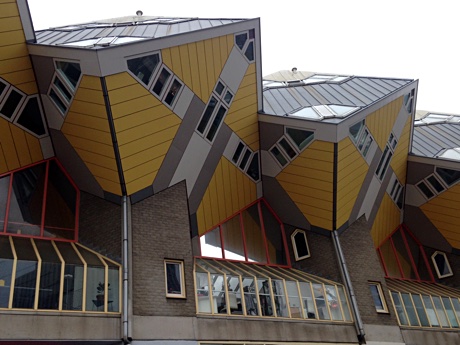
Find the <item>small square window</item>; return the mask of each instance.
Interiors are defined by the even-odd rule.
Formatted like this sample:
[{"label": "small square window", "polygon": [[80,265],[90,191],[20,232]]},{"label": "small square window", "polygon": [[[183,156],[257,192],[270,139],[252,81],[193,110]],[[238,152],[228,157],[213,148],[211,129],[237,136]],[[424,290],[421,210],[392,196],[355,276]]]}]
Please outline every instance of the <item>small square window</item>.
[{"label": "small square window", "polygon": [[184,271],[184,265],[183,261],[177,260],[164,260],[165,268],[165,277],[166,297],[171,298],[186,298],[185,288]]},{"label": "small square window", "polygon": [[379,313],[388,313],[388,308],[386,303],[381,285],[379,282],[369,282],[369,286],[374,303],[375,308],[378,314]]},{"label": "small square window", "polygon": [[442,252],[436,251],[431,257],[434,266],[437,274],[440,279],[448,277],[453,275],[453,273],[448,260],[446,254]]}]

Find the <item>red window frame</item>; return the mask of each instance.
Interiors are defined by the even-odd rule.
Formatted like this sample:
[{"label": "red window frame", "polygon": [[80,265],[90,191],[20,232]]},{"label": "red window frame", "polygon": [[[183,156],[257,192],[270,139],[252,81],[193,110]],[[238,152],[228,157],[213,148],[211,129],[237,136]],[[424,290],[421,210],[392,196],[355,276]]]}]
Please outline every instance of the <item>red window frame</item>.
[{"label": "red window frame", "polygon": [[[201,241],[198,241],[200,250],[200,254],[195,257],[218,260],[242,262],[250,264],[266,265],[270,266],[290,268],[291,266],[291,262],[286,239],[284,226],[283,223],[268,203],[264,198],[260,198],[240,210],[205,232],[198,237],[200,238],[206,234],[214,230],[218,227],[222,254],[222,258],[210,257],[201,255],[202,252],[201,247]],[[244,229],[243,212],[251,207],[256,204],[257,204],[259,218],[260,220],[261,233],[263,237],[266,259],[266,263],[248,261],[248,253]],[[285,255],[286,264],[284,265],[270,262],[270,258],[262,210],[262,202],[279,224],[282,238]],[[245,261],[225,258],[225,245],[222,232],[222,225],[238,215],[242,236]]]},{"label": "red window frame", "polygon": [[[70,176],[59,161],[55,157],[44,160],[19,168],[0,175],[0,179],[10,175],[8,191],[3,228],[0,228],[0,236],[3,235],[18,237],[51,240],[69,242],[77,242],[78,238],[80,198],[80,192],[77,186]],[[40,235],[36,235],[20,234],[7,232],[10,207],[13,186],[14,174],[21,171],[22,171],[44,163],[46,163],[43,193],[40,229]],[[55,162],[61,171],[74,188],[76,193],[75,222],[75,226],[73,229],[56,227],[47,227],[63,231],[73,231],[74,235],[72,239],[44,236],[45,225],[46,207],[48,190],[49,170],[49,166],[51,161]],[[16,223],[19,224],[29,224],[27,223]]]}]

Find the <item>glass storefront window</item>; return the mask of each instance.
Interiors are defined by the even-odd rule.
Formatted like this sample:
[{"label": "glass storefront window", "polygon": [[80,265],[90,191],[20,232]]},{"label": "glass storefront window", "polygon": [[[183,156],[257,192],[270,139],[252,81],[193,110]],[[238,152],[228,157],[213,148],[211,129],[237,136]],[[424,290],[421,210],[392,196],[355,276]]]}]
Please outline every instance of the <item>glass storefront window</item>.
[{"label": "glass storefront window", "polygon": [[11,248],[10,242],[8,237],[1,236],[0,239],[0,251],[1,255],[0,260],[0,308],[8,308],[9,304],[10,291],[12,282],[12,277],[14,257]]}]

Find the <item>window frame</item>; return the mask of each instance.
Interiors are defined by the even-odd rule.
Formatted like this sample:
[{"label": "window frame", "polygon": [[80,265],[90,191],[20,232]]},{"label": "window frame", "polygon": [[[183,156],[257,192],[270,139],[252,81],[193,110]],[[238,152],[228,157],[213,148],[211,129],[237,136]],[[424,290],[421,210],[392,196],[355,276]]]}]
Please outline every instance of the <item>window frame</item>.
[{"label": "window frame", "polygon": [[[7,83],[7,87],[5,89],[3,93],[3,98],[0,102],[0,117],[1,117],[10,122],[13,122],[19,113],[27,97],[27,95],[23,92],[17,88],[12,85]],[[13,91],[14,91],[21,95],[22,96],[11,116],[12,117],[9,117],[1,112],[1,110],[6,102],[7,102],[9,97]]]},{"label": "window frame", "polygon": [[[165,292],[166,298],[184,299],[186,298],[185,279],[184,261],[183,260],[173,259],[164,259],[164,263],[165,283]],[[171,265],[177,265],[179,266],[180,278],[180,288],[181,290],[179,294],[175,293],[169,293],[168,290],[168,281],[167,268],[168,264]]]},{"label": "window frame", "polygon": [[377,290],[378,296],[382,305],[383,309],[378,309],[377,304],[376,306],[374,301],[374,306],[377,313],[384,314],[389,314],[388,304],[386,302],[382,287],[380,282],[373,281],[369,281],[368,283],[371,293],[371,297],[372,293],[371,286],[375,286]]},{"label": "window frame", "polygon": [[[298,261],[311,257],[311,251],[310,251],[306,234],[305,230],[297,229],[291,234],[291,241],[293,249],[295,260]],[[308,254],[303,256],[299,256],[297,248],[297,243],[296,245],[295,238],[296,234],[300,234],[298,233],[302,233],[305,240],[306,247],[308,252]]]},{"label": "window frame", "polygon": [[[431,255],[431,259],[437,275],[439,279],[441,279],[449,277],[454,275],[453,271],[451,267],[447,257],[445,253],[440,251],[436,251]],[[450,273],[445,274],[441,274],[441,273],[436,262],[435,257],[437,255],[441,255],[444,257],[445,261]]]},{"label": "window frame", "polygon": [[[39,97],[38,94],[33,95],[27,96],[20,108],[19,114],[16,117],[14,121],[13,121],[15,125],[26,131],[30,134],[38,138],[43,138],[49,135],[48,130],[48,128],[45,121],[43,108]],[[38,109],[40,113],[40,117],[44,127],[45,133],[41,135],[36,134],[36,133],[19,123],[18,120],[20,119],[23,112],[26,106],[30,99],[34,99],[35,98],[37,99]]]},{"label": "window frame", "polygon": [[[126,65],[126,71],[141,85],[151,92],[154,95],[156,95],[151,89],[154,83],[157,79],[157,77],[161,68],[165,66],[163,63],[162,56],[160,51],[154,51],[146,54],[141,54],[130,56],[125,57]],[[153,71],[148,84],[146,84],[129,69],[128,65],[128,61],[131,60],[154,55],[158,55],[159,60]]]},{"label": "window frame", "polygon": [[[76,91],[78,88],[83,76],[83,73],[81,69],[81,64],[79,60],[62,59],[58,58],[54,58],[53,63],[55,71],[59,76],[61,81],[70,89],[70,93],[75,96]],[[75,86],[74,87],[68,79],[68,78],[62,70],[58,68],[58,62],[64,62],[78,64],[80,68],[80,75],[77,81]]]}]

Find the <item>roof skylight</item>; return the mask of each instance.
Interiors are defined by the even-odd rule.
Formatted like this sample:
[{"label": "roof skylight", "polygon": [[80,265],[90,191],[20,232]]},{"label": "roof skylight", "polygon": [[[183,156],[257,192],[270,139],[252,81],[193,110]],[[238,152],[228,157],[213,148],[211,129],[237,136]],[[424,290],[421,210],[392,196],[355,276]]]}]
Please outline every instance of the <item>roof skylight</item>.
[{"label": "roof skylight", "polygon": [[348,106],[342,105],[335,105],[320,105],[308,107],[305,107],[290,114],[288,116],[300,117],[312,120],[322,120],[326,118],[343,118],[347,116],[353,112],[359,109],[359,107]]}]

